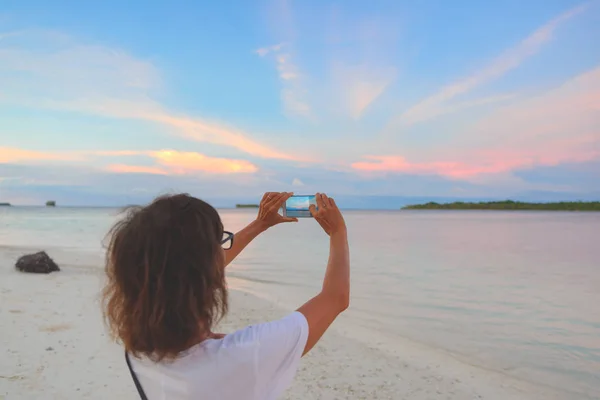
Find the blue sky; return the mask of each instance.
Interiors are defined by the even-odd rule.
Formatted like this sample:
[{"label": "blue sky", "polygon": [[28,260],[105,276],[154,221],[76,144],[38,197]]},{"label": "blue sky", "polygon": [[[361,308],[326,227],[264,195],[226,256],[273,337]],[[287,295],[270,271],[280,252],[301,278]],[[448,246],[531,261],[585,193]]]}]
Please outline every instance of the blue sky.
[{"label": "blue sky", "polygon": [[600,49],[594,39],[600,37],[600,3],[560,0],[483,2],[479,1],[251,1],[104,2],[3,0],[0,11],[0,201],[36,205],[52,197],[62,204],[120,204],[144,201],[166,191],[183,191],[224,203],[259,197],[263,191],[327,192],[338,197],[388,196],[392,208],[400,197],[439,198],[484,198],[587,199],[600,197]]}]

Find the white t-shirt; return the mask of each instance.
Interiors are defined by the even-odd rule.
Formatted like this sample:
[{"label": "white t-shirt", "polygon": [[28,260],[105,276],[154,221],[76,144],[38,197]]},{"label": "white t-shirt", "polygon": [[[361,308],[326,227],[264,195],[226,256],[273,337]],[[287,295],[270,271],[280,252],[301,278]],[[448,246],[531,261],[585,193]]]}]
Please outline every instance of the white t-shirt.
[{"label": "white t-shirt", "polygon": [[176,360],[156,363],[144,358],[130,357],[132,366],[145,393],[149,400],[187,400],[192,399],[213,400],[275,400],[291,385],[308,338],[308,322],[301,312],[295,312],[279,320],[250,326],[230,334],[221,339],[209,339],[181,353]]}]

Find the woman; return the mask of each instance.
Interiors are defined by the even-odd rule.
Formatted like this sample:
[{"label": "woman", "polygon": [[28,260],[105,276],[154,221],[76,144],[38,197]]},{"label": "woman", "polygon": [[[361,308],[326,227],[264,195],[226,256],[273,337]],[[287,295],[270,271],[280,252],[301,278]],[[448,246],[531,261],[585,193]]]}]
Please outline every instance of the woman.
[{"label": "woman", "polygon": [[213,334],[213,327],[227,311],[228,300],[224,269],[258,234],[280,223],[297,220],[283,217],[277,212],[292,193],[266,193],[262,200],[256,220],[236,234],[225,231],[217,211],[202,200],[183,194],[161,197],[146,207],[131,209],[125,218],[113,227],[107,255],[106,271],[109,279],[104,291],[104,305],[105,317],[114,337],[124,344],[127,361],[141,397],[151,399],[236,399],[276,399],[291,383],[296,372],[300,357],[310,351],[333,321],[349,305],[349,253],[345,222],[334,200],[323,194],[316,194],[317,207],[311,206],[311,214],[329,236],[330,253],[321,292],[283,319],[250,326],[227,335]]}]

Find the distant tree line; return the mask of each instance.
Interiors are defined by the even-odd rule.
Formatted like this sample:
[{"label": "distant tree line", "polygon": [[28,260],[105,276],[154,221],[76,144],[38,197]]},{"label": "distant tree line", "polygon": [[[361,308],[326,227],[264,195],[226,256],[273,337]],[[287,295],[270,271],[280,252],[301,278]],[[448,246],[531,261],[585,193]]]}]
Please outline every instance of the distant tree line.
[{"label": "distant tree line", "polygon": [[600,211],[600,201],[595,201],[585,202],[581,201],[571,202],[561,202],[533,203],[507,200],[505,201],[477,202],[461,202],[443,203],[429,202],[424,204],[408,205],[401,208],[407,210],[528,210],[551,211]]}]

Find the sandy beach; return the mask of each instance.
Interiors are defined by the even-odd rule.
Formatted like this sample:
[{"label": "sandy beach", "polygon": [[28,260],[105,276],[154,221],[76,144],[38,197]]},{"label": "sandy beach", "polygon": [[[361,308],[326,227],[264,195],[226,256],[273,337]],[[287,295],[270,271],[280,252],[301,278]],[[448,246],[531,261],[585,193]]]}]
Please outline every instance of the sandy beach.
[{"label": "sandy beach", "polygon": [[[13,270],[14,261],[25,249],[5,249],[0,252],[1,277],[0,282],[0,323],[2,356],[0,360],[0,399],[67,399],[76,398],[99,399],[134,399],[137,395],[125,364],[121,347],[109,340],[101,317],[99,294],[104,278],[101,267],[69,265],[67,261],[74,259],[71,255],[55,251],[53,257],[63,267],[60,272],[44,275],[23,274]],[[335,324],[318,345],[302,362],[294,384],[283,398],[288,399],[539,399],[565,398],[543,388],[470,366],[443,354],[433,353],[409,342],[387,347],[384,336],[358,339],[363,333],[359,330],[346,331],[343,321]],[[281,317],[290,311],[248,293],[231,289],[231,313],[221,325],[220,331],[226,333],[249,324]]]}]

